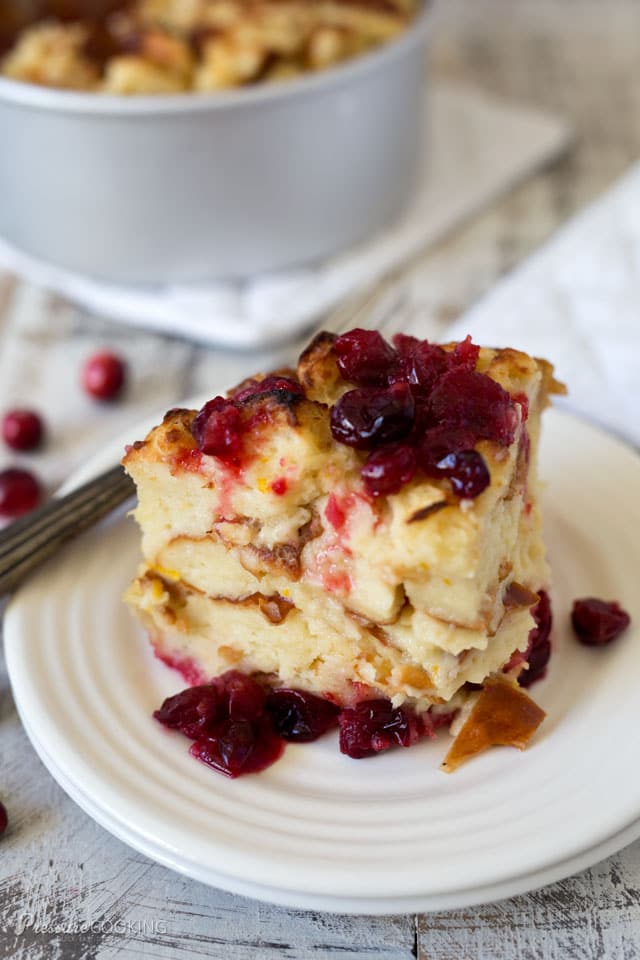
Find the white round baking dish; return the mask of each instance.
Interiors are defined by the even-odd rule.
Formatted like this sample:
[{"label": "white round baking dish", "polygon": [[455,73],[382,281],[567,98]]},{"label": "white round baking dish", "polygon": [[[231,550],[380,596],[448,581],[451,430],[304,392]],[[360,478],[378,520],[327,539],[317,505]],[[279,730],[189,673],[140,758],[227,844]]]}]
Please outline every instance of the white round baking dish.
[{"label": "white round baking dish", "polygon": [[397,216],[408,202],[418,167],[425,88],[425,47],[432,13],[426,4],[409,29],[395,40],[361,58],[287,84],[251,87],[213,95],[186,94],[126,98],[48,89],[0,78],[0,234],[14,247],[57,266],[113,282],[150,285],[245,276],[309,262],[334,253],[379,230]]}]

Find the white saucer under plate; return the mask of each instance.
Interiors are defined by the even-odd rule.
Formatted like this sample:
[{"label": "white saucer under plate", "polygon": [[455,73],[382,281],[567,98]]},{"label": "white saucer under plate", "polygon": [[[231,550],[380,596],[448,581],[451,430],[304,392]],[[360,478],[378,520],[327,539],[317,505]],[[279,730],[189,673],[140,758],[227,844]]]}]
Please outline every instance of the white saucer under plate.
[{"label": "white saucer under plate", "polygon": [[[347,912],[392,913],[450,908],[509,896],[564,877],[618,850],[640,834],[640,743],[634,735],[638,720],[637,679],[640,666],[640,631],[634,625],[614,646],[595,650],[581,647],[571,635],[567,616],[573,597],[591,595],[620,599],[639,624],[637,531],[640,527],[640,459],[619,441],[567,415],[551,411],[546,416],[542,456],[548,543],[554,570],[555,650],[548,677],[532,689],[548,716],[528,751],[493,750],[447,777],[437,769],[447,738],[357,762],[339,755],[334,734],[308,746],[289,746],[282,760],[262,774],[229,781],[188,757],[186,740],[159,727],[149,715],[165,696],[181,688],[182,680],[157,661],[119,599],[138,562],[138,537],[133,521],[121,515],[77,541],[27,584],[10,605],[5,618],[6,655],[16,702],[30,738],[46,766],[74,800],[109,831],[159,862],[215,886],[284,905]],[[73,479],[77,483],[111,464],[121,449],[116,445],[104,450]]]}]

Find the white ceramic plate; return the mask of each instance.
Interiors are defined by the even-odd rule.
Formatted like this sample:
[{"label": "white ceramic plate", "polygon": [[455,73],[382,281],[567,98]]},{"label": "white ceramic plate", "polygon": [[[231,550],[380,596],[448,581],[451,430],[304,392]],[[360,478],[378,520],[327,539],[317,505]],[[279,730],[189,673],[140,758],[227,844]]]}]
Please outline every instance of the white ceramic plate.
[{"label": "white ceramic plate", "polygon": [[[59,783],[92,817],[129,844],[174,869],[232,891],[288,905],[351,912],[383,913],[447,908],[509,896],[570,874],[617,850],[640,833],[640,743],[634,734],[638,721],[637,678],[640,667],[640,634],[635,626],[610,648],[594,650],[577,645],[567,626],[572,598],[591,594],[621,600],[639,624],[637,531],[640,527],[640,459],[618,441],[564,414],[548,413],[542,454],[548,541],[555,577],[556,648],[548,677],[532,691],[549,715],[528,751],[494,750],[447,777],[438,770],[447,738],[359,762],[340,756],[332,734],[312,745],[290,746],[281,761],[260,775],[229,781],[188,757],[186,740],[161,729],[149,715],[166,695],[182,687],[182,681],[152,657],[143,636],[119,600],[138,560],[138,540],[134,522],[121,515],[79,540],[34,578],[12,602],[4,621],[7,661],[18,708],[36,750]],[[76,483],[108,466],[120,452],[115,444],[86,466]]]}]

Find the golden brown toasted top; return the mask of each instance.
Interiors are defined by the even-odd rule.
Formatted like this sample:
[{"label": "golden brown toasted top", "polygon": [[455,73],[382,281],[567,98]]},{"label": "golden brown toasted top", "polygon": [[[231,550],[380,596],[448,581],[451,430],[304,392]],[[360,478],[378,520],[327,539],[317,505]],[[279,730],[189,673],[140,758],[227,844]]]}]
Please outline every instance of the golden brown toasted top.
[{"label": "golden brown toasted top", "polygon": [[[379,445],[360,446],[339,441],[331,419],[335,406],[353,387],[338,364],[335,335],[321,331],[300,355],[296,369],[281,369],[272,374],[250,377],[228,392],[225,399],[212,400],[201,410],[171,409],[145,439],[129,447],[123,461],[127,469],[136,463],[160,461],[169,465],[172,473],[202,471],[211,478],[219,468],[246,486],[256,485],[262,493],[265,487],[281,498],[279,508],[287,507],[287,497],[303,484],[305,493],[311,494],[310,481],[316,494],[330,492],[336,482],[349,489],[362,490],[361,469]],[[463,449],[474,448],[490,473],[490,483],[495,492],[526,487],[528,448],[522,437],[531,404],[535,404],[537,413],[547,404],[549,394],[564,390],[554,379],[552,366],[515,349],[474,348],[475,374],[484,374],[502,388],[501,397],[513,398],[511,440],[497,442],[480,433],[472,436]],[[466,495],[453,487],[446,475],[431,471],[424,474],[414,468],[403,485],[407,509],[407,522],[416,528],[446,507]],[[202,421],[216,404],[229,407],[230,427],[226,420],[219,429],[237,434],[233,452],[228,457],[219,445],[219,435],[203,434]],[[419,419],[407,443],[420,444]],[[449,342],[439,352],[451,356],[458,346]],[[417,487],[421,494],[415,498],[410,491]]]}]

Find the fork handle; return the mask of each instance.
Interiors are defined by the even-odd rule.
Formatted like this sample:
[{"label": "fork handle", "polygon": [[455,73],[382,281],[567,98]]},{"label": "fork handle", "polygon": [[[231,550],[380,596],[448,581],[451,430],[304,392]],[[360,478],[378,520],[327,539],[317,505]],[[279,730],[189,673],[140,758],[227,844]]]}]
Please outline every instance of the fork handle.
[{"label": "fork handle", "polygon": [[119,464],[63,497],[57,498],[13,522],[0,533],[0,596],[11,591],[30,573],[59,549],[62,545],[93,525],[112,510],[135,494],[135,485]]}]

